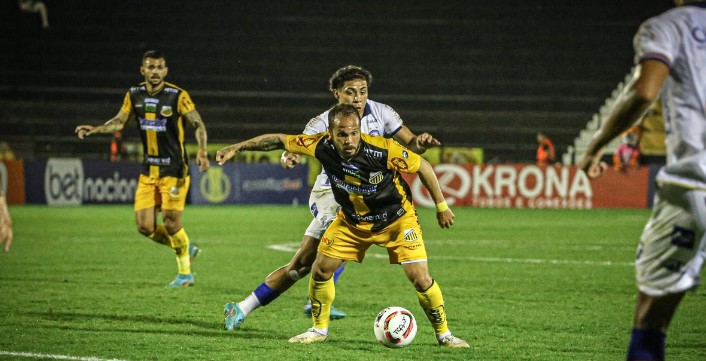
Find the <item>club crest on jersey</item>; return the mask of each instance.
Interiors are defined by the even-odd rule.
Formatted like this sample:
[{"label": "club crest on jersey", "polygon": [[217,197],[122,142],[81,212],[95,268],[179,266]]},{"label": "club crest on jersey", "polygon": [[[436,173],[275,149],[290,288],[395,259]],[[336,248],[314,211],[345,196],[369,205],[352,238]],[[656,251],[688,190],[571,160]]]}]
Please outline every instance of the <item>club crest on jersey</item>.
[{"label": "club crest on jersey", "polygon": [[160,113],[162,116],[169,117],[173,115],[172,107],[170,106],[163,106]]},{"label": "club crest on jersey", "polygon": [[327,246],[331,246],[334,242],[334,240],[330,238],[326,237],[322,237],[320,242]]},{"label": "club crest on jersey", "polygon": [[391,163],[396,166],[399,170],[405,170],[409,167],[407,163],[404,159],[396,157],[392,159],[391,158]]},{"label": "club crest on jersey", "polygon": [[317,141],[316,140],[315,138],[307,137],[298,137],[296,143],[300,146],[307,148],[308,148],[313,144]]},{"label": "club crest on jersey", "polygon": [[403,239],[410,242],[418,240],[419,237],[414,229],[406,229],[408,230],[404,230],[404,237]]},{"label": "club crest on jersey", "polygon": [[369,182],[372,184],[377,184],[381,182],[384,178],[384,176],[383,172],[379,171],[378,172],[374,172],[370,174],[369,178]]}]

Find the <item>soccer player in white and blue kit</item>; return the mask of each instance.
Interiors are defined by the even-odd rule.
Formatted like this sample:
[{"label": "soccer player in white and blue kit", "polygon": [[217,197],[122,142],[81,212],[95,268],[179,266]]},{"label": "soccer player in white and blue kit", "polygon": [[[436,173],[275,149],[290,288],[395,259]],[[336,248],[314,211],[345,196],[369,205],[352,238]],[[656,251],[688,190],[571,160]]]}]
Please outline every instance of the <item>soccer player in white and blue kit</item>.
[{"label": "soccer player in white and blue kit", "polygon": [[[323,171],[317,178],[310,196],[309,205],[314,218],[305,232],[299,249],[289,263],[273,271],[253,292],[240,302],[229,302],[224,307],[224,326],[226,330],[232,330],[238,327],[250,312],[273,301],[292,286],[295,282],[309,274],[317,252],[317,248],[324,232],[335,219],[339,206],[335,201],[327,175]],[[407,148],[418,154],[424,153],[428,148],[437,146],[441,143],[428,133],[415,135],[406,127],[397,112],[387,105],[368,99],[368,90],[372,82],[372,74],[364,68],[352,64],[336,70],[329,80],[329,89],[340,104],[352,104],[361,116],[361,132],[375,136],[382,136],[394,139]],[[309,135],[317,134],[328,131],[328,110],[309,121],[302,133]],[[289,169],[299,163],[301,156],[286,151],[282,156],[282,165]],[[344,313],[332,307],[331,314],[332,319],[345,317]],[[342,265],[334,275],[334,283],[344,269]]]},{"label": "soccer player in white and blue kit", "polygon": [[634,318],[634,324],[626,360],[664,360],[666,331],[678,305],[686,292],[698,286],[706,255],[706,1],[674,0],[677,7],[644,22],[635,36],[636,70],[633,78],[622,91],[602,128],[597,131],[579,165],[591,177],[598,177],[606,167],[600,165],[598,155],[602,147],[636,122],[659,96],[661,100],[666,129],[667,163],[656,175],[657,187],[652,214],[642,233],[636,257],[636,279],[639,290]]}]

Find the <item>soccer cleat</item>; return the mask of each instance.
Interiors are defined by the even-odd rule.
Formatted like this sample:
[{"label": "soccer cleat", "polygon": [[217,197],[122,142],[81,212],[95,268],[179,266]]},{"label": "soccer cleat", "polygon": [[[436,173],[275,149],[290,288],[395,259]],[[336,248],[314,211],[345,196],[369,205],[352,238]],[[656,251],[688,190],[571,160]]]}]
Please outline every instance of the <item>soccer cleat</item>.
[{"label": "soccer cleat", "polygon": [[193,263],[194,259],[199,255],[200,251],[200,247],[197,245],[193,243],[190,243],[189,248],[189,253],[190,263],[194,264]]},{"label": "soccer cleat", "polygon": [[224,307],[224,316],[225,314],[224,323],[224,329],[231,331],[238,327],[245,319],[245,315],[242,311],[237,303],[226,303]]},{"label": "soccer cleat", "polygon": [[195,284],[195,280],[193,274],[178,274],[174,280],[170,283],[169,283],[167,287],[170,288],[182,288],[190,286],[192,286]]},{"label": "soccer cleat", "polygon": [[322,342],[327,341],[329,335],[325,335],[318,332],[313,328],[309,328],[306,332],[299,335],[293,337],[289,339],[289,343],[301,343],[308,344],[318,342]]},{"label": "soccer cleat", "polygon": [[457,337],[452,335],[449,335],[438,341],[439,345],[452,348],[469,348],[470,346],[467,342]]},{"label": "soccer cleat", "polygon": [[[332,306],[331,308],[330,315],[330,319],[332,320],[341,319],[347,316],[346,315],[343,311],[341,311]],[[310,317],[312,313],[311,308],[311,302],[308,302],[304,307],[304,314]]]}]

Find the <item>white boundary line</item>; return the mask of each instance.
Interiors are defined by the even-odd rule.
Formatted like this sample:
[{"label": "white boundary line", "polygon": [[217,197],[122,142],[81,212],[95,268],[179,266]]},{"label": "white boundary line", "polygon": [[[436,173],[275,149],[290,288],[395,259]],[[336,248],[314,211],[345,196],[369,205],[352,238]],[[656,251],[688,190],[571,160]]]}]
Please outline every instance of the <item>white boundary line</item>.
[{"label": "white boundary line", "polygon": [[34,358],[51,359],[60,360],[83,361],[124,361],[126,360],[114,359],[105,359],[94,357],[80,357],[63,355],[53,354],[32,353],[28,352],[16,352],[4,351],[0,350],[0,356],[6,356],[21,357]]},{"label": "white boundary line", "polygon": [[[468,257],[448,256],[431,256],[432,259],[450,260],[495,263],[517,263],[540,264],[565,265],[579,265],[602,266],[634,266],[633,262],[594,261],[566,260],[544,259],[522,258],[479,257],[467,256]],[[267,246],[267,248],[284,252],[294,253],[299,249],[300,243],[287,243],[285,244],[278,244]],[[370,253],[365,256],[375,258],[388,259],[388,254]]]}]

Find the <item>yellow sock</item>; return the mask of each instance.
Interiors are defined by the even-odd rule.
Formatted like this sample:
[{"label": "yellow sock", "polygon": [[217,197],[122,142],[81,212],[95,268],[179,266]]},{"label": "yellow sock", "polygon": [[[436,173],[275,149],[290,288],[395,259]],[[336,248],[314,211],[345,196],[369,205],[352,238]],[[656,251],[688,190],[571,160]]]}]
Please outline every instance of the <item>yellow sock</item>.
[{"label": "yellow sock", "polygon": [[315,328],[320,329],[326,329],[329,327],[331,306],[335,296],[335,288],[333,278],[322,282],[316,281],[310,276],[309,287],[309,296],[312,302],[312,318]]},{"label": "yellow sock", "polygon": [[188,250],[189,248],[189,239],[186,233],[182,227],[181,229],[172,235],[169,235],[171,246],[174,250],[176,254],[176,258],[178,266],[178,274],[190,274],[191,272],[189,254]]},{"label": "yellow sock", "polygon": [[419,302],[425,313],[432,325],[437,335],[442,334],[448,331],[447,323],[442,292],[436,281],[433,281],[432,287],[423,292],[417,292]]},{"label": "yellow sock", "polygon": [[171,247],[171,242],[168,234],[165,227],[162,225],[157,225],[154,232],[151,234],[147,236],[147,237],[160,244],[166,245]]}]

